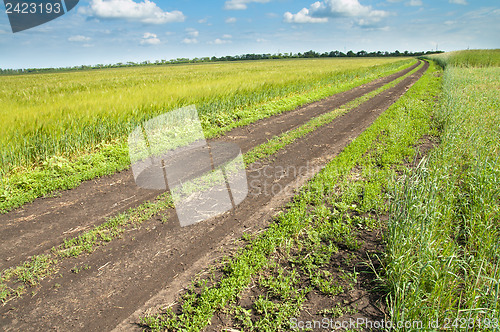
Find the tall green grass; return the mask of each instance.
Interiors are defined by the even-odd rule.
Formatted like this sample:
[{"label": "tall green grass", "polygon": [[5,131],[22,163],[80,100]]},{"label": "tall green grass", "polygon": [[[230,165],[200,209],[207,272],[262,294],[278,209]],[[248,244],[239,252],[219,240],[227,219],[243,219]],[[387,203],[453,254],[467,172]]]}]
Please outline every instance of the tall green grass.
[{"label": "tall green grass", "polygon": [[449,65],[449,66],[464,67],[485,67],[500,66],[500,49],[493,49],[491,50],[472,50],[449,52],[441,54],[425,56],[424,58],[436,61],[440,66],[444,68]]},{"label": "tall green grass", "polygon": [[[387,234],[387,271],[386,278],[390,291],[390,310],[394,321],[424,320],[426,326],[431,322],[438,321],[442,329],[447,322],[449,329],[458,330],[493,330],[500,325],[500,128],[500,67],[483,67],[490,59],[479,59],[488,52],[455,54],[446,65],[442,98],[436,119],[443,129],[440,146],[414,171],[410,173],[400,184],[391,205],[392,211]],[[477,67],[471,67],[471,59],[476,59]]]}]

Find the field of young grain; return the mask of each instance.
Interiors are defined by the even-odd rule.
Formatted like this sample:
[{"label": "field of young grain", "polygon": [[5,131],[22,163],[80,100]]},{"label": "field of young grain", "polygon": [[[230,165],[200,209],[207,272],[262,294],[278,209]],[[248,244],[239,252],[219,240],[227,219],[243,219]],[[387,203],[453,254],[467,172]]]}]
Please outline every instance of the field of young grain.
[{"label": "field of young grain", "polygon": [[[3,271],[0,275],[0,302],[6,302],[17,296],[24,294],[27,286],[37,286],[40,280],[53,274],[64,259],[75,258],[89,254],[122,236],[126,232],[159,214],[174,207],[170,193],[163,193],[153,200],[143,202],[138,206],[108,218],[103,223],[99,223],[92,228],[81,233],[77,236],[65,238],[63,243],[50,249],[50,254],[34,255],[22,264]],[[383,78],[390,83],[379,83],[379,88],[373,87],[366,93],[359,92],[360,96],[342,105],[335,109],[325,108],[324,113],[316,117],[312,116],[310,120],[291,130],[285,131],[269,140],[263,139],[261,145],[256,145],[244,153],[243,158],[247,167],[255,163],[265,162],[267,158],[277,154],[313,132],[320,129],[375,97],[391,89],[423,69],[426,66],[422,63],[416,64],[397,74],[397,78]],[[198,191],[200,186],[213,185],[214,178],[212,172],[204,178],[209,182],[204,182],[202,177],[197,179],[194,191]],[[293,112],[301,114],[304,110],[298,109],[282,115],[286,116]],[[259,123],[268,130],[275,130],[277,134],[281,131]],[[193,186],[185,186],[184,190],[192,190]],[[273,119],[278,123],[285,123],[278,118]],[[169,218],[165,216],[161,218],[165,223]],[[112,194],[111,190],[108,194]]]},{"label": "field of young grain", "polygon": [[114,69],[94,71],[1,77],[0,104],[0,120],[3,125],[0,141],[2,170],[7,171],[18,166],[30,166],[55,154],[74,152],[127,133],[130,127],[143,120],[184,105],[194,104],[198,105],[207,125],[226,125],[234,121],[234,109],[291,93],[297,93],[316,86],[320,86],[347,78],[362,77],[368,67],[394,62],[394,59],[355,59],[351,60],[312,60],[260,62]]},{"label": "field of young grain", "polygon": [[410,63],[408,59],[367,58],[363,59],[348,59],[292,60],[131,68],[47,74],[0,77],[0,120],[3,124],[0,139],[0,210],[6,211],[55,190],[73,188],[82,181],[114,172],[126,168],[129,162],[125,138],[135,126],[145,120],[178,107],[193,104],[197,106],[206,135],[211,138],[230,129],[267,117],[354,87],[379,77],[394,73]]}]

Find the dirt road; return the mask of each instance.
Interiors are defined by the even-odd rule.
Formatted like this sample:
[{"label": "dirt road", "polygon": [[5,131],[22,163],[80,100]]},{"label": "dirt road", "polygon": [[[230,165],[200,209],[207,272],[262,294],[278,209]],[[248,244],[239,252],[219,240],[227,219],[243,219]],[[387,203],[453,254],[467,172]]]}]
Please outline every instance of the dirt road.
[{"label": "dirt road", "polygon": [[[265,227],[276,212],[293,197],[294,192],[355,138],[371,125],[375,119],[413,85],[429,67],[427,63],[420,70],[346,114],[289,145],[264,162],[248,166],[247,178],[257,180],[251,185],[248,198],[233,211],[189,227],[180,228],[174,209],[167,211],[169,218],[167,223],[161,223],[161,215],[145,222],[139,228],[126,232],[123,236],[100,248],[90,255],[64,260],[57,276],[44,281],[21,298],[12,300],[0,308],[0,327],[6,331],[51,330],[78,330],[97,331],[137,329],[138,316],[157,304],[173,302],[180,289],[187,286],[194,275],[234,248],[233,242],[246,232],[253,233]],[[64,240],[102,223],[107,218],[156,196],[161,192],[137,188],[130,170],[85,183],[76,189],[63,192],[57,197],[40,199],[22,208],[0,216],[0,270],[20,264],[32,255],[43,253]],[[234,130],[214,141],[235,142],[245,152],[275,136],[298,127],[314,117],[333,110],[344,104],[380,87],[414,69],[416,65],[401,72],[306,106]],[[76,274],[70,271],[75,265],[91,267]]]}]

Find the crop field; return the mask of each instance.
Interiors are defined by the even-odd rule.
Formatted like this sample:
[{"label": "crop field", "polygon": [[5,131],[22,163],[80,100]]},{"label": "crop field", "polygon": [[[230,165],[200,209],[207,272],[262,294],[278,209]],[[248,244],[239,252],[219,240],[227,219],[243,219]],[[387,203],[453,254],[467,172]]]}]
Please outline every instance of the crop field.
[{"label": "crop field", "polygon": [[205,126],[226,126],[238,118],[234,113],[239,108],[294,93],[335,82],[352,79],[379,72],[364,68],[396,62],[401,59],[355,59],[351,60],[327,60],[283,61],[155,67],[116,69],[82,72],[3,77],[0,94],[1,121],[4,126],[1,137],[2,170],[23,166],[28,167],[55,154],[72,153],[121,136],[143,120],[185,105],[197,104],[205,117]]},{"label": "crop field", "polygon": [[196,104],[207,137],[213,137],[231,129],[257,120],[354,87],[402,68],[409,60],[398,58],[375,58],[371,59],[339,59],[263,61],[240,63],[187,65],[116,69],[94,71],[0,77],[0,121],[3,125],[0,140],[0,210],[7,210],[58,189],[68,189],[85,180],[112,173],[129,165],[125,139],[132,129],[143,121],[181,106]]},{"label": "crop field", "polygon": [[[304,59],[158,66],[0,77],[1,160],[0,212],[0,330],[167,331],[288,331],[295,330],[496,331],[500,325],[500,50],[470,50],[411,58]],[[199,112],[202,129],[210,144],[232,144],[239,147],[248,184],[247,197],[232,209],[183,228],[173,189],[163,190],[138,188],[130,167],[127,137],[135,127],[154,117],[187,105],[195,105]],[[210,172],[183,187],[190,198],[214,184],[217,177]],[[187,160],[184,167],[197,166],[197,160]],[[232,190],[225,174],[225,185]]]}]

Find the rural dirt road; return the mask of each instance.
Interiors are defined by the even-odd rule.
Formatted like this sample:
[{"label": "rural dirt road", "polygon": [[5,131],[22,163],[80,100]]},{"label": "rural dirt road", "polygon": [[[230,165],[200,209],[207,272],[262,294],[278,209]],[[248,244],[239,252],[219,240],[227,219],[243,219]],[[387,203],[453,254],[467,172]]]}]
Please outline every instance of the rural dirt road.
[{"label": "rural dirt road", "polygon": [[[180,289],[187,286],[193,276],[236,247],[234,241],[244,233],[254,233],[265,227],[276,212],[293,197],[295,191],[354,139],[373,123],[378,116],[406,92],[429,67],[426,62],[422,68],[393,87],[383,92],[346,114],[289,145],[261,163],[248,166],[247,178],[256,180],[257,186],[250,186],[248,198],[233,211],[189,227],[180,227],[174,210],[167,210],[168,222],[161,223],[162,216],[157,216],[88,255],[64,260],[56,276],[43,281],[40,286],[29,290],[22,298],[13,300],[0,307],[0,329],[8,331],[38,331],[42,330],[75,331],[141,330],[137,325],[138,319],[149,308],[174,301]],[[42,254],[69,237],[73,237],[102,223],[109,217],[157,196],[161,192],[137,188],[129,170],[84,183],[79,187],[62,193],[55,197],[38,199],[34,202],[0,217],[0,270],[18,265],[33,255]],[[314,117],[333,110],[408,73],[418,64],[396,74],[369,83],[354,89],[232,131],[214,141],[236,143],[245,152],[275,136],[298,127]],[[76,274],[70,271],[75,265],[91,267]]]}]

